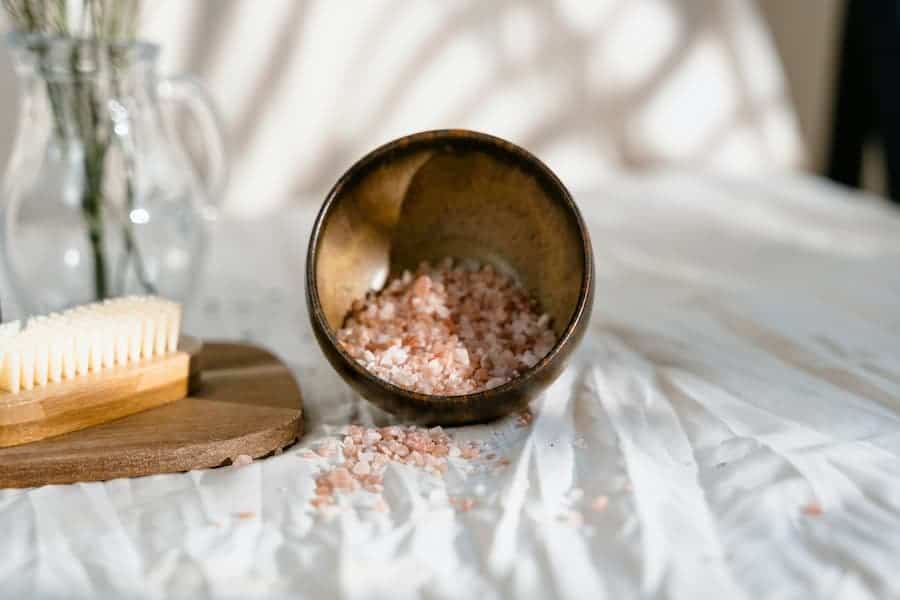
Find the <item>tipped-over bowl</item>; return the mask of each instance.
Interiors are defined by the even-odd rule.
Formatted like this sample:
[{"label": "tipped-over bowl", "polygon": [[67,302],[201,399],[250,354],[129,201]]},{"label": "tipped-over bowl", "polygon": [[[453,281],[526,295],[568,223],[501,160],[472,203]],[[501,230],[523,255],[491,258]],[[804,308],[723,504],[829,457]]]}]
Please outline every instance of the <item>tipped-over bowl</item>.
[{"label": "tipped-over bowl", "polygon": [[[314,225],[307,254],[307,299],[312,327],[324,354],[343,379],[365,398],[388,411],[416,423],[453,425],[490,420],[524,408],[561,373],[589,324],[594,288],[593,258],[588,232],[570,193],[549,168],[526,150],[496,137],[466,130],[441,130],[414,134],[381,146],[359,160],[338,181],[327,196]],[[505,384],[480,392],[454,396],[421,394],[398,387],[370,373],[337,345],[337,334],[354,300],[382,287],[390,277],[407,269],[414,270],[421,260],[436,263],[446,257],[478,260],[514,277],[551,317],[557,341],[551,351],[533,366]]]}]

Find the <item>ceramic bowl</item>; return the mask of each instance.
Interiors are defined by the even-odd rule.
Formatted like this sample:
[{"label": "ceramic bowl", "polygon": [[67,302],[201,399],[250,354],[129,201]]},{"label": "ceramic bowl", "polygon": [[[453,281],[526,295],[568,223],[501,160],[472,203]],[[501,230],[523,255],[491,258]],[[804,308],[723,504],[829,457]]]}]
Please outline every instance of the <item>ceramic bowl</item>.
[{"label": "ceramic bowl", "polygon": [[[588,232],[569,192],[549,168],[526,150],[496,137],[466,130],[441,130],[414,134],[381,146],[355,163],[337,182],[327,196],[313,227],[307,255],[307,300],[312,327],[323,352],[342,378],[365,398],[388,411],[416,423],[451,425],[487,421],[524,408],[561,373],[589,324],[594,288],[593,256]],[[477,259],[515,277],[540,303],[542,310],[550,314],[558,341],[546,357],[508,383],[482,392],[455,396],[421,394],[400,388],[368,372],[337,345],[336,336],[354,299],[362,298],[368,290],[379,290],[392,275],[417,266],[422,259],[435,263],[448,256],[460,259]]]}]

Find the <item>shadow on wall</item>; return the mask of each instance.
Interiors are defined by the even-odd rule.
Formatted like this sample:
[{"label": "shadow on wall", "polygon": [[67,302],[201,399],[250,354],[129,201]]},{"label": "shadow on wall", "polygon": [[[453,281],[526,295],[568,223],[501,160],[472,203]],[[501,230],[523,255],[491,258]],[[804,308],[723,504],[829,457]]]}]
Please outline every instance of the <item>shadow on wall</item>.
[{"label": "shadow on wall", "polygon": [[[350,163],[383,142],[421,129],[464,127],[487,131],[519,143],[542,157],[575,190],[597,185],[616,170],[673,166],[741,173],[755,173],[803,166],[804,154],[778,62],[765,27],[750,0],[609,0],[605,1],[413,3],[395,0],[333,4],[322,0],[269,0],[265,3],[230,0],[158,0],[144,6],[144,36],[164,44],[163,71],[193,71],[209,84],[228,122],[234,165],[225,207],[236,213],[258,213],[291,202],[317,202]],[[16,91],[7,85],[0,94],[0,135],[8,132],[13,111],[5,110]]]}]

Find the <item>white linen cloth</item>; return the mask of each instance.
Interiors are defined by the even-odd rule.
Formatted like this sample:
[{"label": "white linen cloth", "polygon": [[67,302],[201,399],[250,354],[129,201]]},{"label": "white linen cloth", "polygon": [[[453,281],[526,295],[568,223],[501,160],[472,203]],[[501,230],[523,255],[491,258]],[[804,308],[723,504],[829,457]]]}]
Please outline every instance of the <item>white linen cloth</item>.
[{"label": "white linen cloth", "polygon": [[[503,469],[484,461],[454,464],[444,479],[410,467],[390,466],[384,479],[390,513],[373,512],[365,491],[339,498],[343,509],[329,520],[310,507],[316,473],[338,459],[301,459],[301,451],[343,431],[352,413],[365,423],[390,420],[353,396],[324,361],[311,336],[303,299],[305,245],[314,214],[304,208],[252,223],[221,223],[201,292],[188,314],[186,329],[209,339],[248,338],[270,347],[294,366],[305,396],[307,435],[286,453],[244,466],[136,479],[0,492],[0,597],[273,598],[689,598],[885,598],[900,595],[896,571],[900,539],[900,214],[880,202],[818,180],[798,177],[742,181],[663,173],[628,179],[577,197],[594,240],[598,279],[591,330],[569,369],[533,407],[534,422],[522,428],[514,415],[493,424],[451,430],[459,440],[480,439],[512,463]],[[472,511],[457,512],[447,495],[476,498]],[[609,497],[606,509],[597,513],[589,507],[599,495]]]}]

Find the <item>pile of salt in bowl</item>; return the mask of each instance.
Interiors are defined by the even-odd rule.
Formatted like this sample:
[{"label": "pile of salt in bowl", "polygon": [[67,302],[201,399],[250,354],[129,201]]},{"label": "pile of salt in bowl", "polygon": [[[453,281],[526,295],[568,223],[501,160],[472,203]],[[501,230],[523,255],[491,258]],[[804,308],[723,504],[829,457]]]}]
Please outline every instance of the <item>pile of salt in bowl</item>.
[{"label": "pile of salt in bowl", "polygon": [[511,278],[497,271],[491,265],[480,265],[471,261],[457,262],[447,258],[434,267],[426,262],[421,263],[414,274],[407,270],[391,281],[379,292],[369,292],[365,298],[354,302],[337,337],[339,346],[369,372],[399,387],[421,393],[450,396],[468,394],[501,386],[536,364],[551,350],[556,341],[549,315],[540,313],[537,302]]}]

